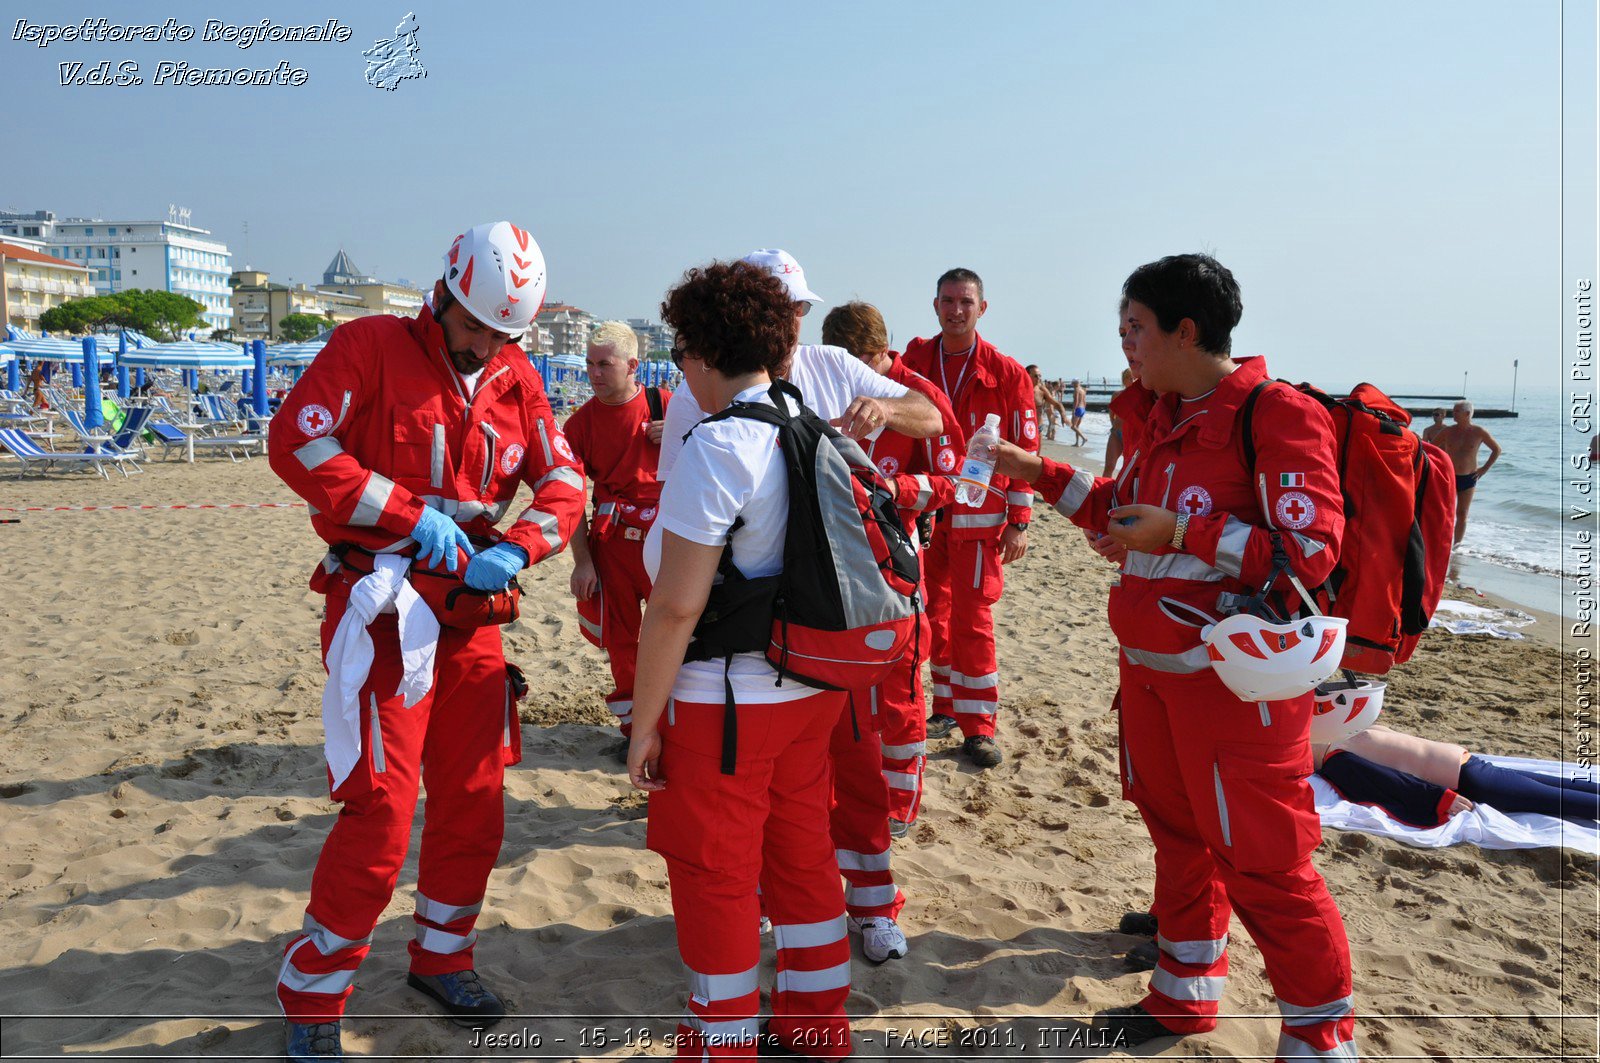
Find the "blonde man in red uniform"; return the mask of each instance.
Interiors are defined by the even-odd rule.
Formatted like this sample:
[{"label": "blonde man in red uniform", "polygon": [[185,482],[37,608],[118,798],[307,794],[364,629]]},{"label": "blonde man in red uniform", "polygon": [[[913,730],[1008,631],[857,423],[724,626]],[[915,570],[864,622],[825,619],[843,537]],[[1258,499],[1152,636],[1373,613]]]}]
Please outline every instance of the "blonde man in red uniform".
[{"label": "blonde man in red uniform", "polygon": [[[277,995],[289,1023],[286,1059],[341,1059],[340,1022],[357,973],[407,856],[420,786],[427,790],[408,981],[465,1026],[487,1026],[503,1017],[505,1008],[474,971],[475,924],[503,838],[503,767],[520,761],[520,726],[498,626],[450,627],[419,596],[416,584],[448,585],[447,572],[478,592],[502,590],[518,571],[561,551],[583,511],[584,477],[552,415],[541,381],[515,339],[531,325],[545,294],[544,256],[527,232],[504,221],[470,228],[451,245],[431,303],[410,320],[382,314],[342,324],[284,402],[267,444],[272,468],[310,506],[312,529],[333,548],[312,575],[311,588],[327,598],[321,643],[329,680],[322,703],[331,795],[342,807],[318,859],[302,932],[288,943],[278,976]],[[507,514],[522,483],[533,491],[532,501],[503,533],[494,526]]]},{"label": "blonde man in red uniform", "polygon": [[[874,964],[905,956],[909,947],[897,921],[906,899],[894,882],[890,862],[891,838],[905,835],[919,808],[926,746],[921,668],[923,657],[908,658],[898,673],[875,688],[855,692],[833,733],[830,748],[834,771],[834,799],[830,825],[841,872],[846,880],[846,908],[855,928],[862,932],[863,954]],[[953,470],[957,469],[963,441],[953,410],[934,384],[907,368],[897,352],[889,351],[887,331],[878,309],[864,302],[851,302],[831,310],[822,326],[823,343],[848,350],[875,372],[929,398],[941,415],[941,434],[919,440],[882,428],[859,441],[886,481],[894,487],[903,525],[914,532],[919,517],[954,501]],[[918,641],[921,655],[928,654],[931,639],[925,619]]]},{"label": "blonde man in red uniform", "polygon": [[[1230,271],[1207,255],[1180,255],[1139,267],[1124,284],[1124,349],[1138,379],[1113,401],[1129,428],[1127,469],[1111,480],[1002,445],[996,470],[1034,483],[1059,512],[1084,528],[1104,534],[1127,551],[1109,601],[1110,624],[1120,644],[1123,793],[1138,806],[1156,849],[1155,911],[1159,914],[1158,962],[1143,1000],[1102,1016],[1124,1050],[1158,1037],[1215,1029],[1228,968],[1229,917],[1235,910],[1259,949],[1282,1017],[1277,1059],[1356,1060],[1350,952],[1338,909],[1310,858],[1322,835],[1310,787],[1312,694],[1273,702],[1243,702],[1214,673],[1201,635],[1204,623],[1267,582],[1278,544],[1304,585],[1325,581],[1338,557],[1344,524],[1332,422],[1319,404],[1287,385],[1273,384],[1263,359],[1230,357],[1231,332],[1243,313],[1239,289]],[[1240,410],[1255,389],[1255,467],[1247,465],[1238,439]]]},{"label": "blonde man in red uniform", "polygon": [[652,587],[643,563],[643,539],[656,518],[661,489],[656,477],[666,406],[671,392],[655,388],[660,407],[653,409],[649,389],[639,386],[635,376],[638,366],[636,333],[623,322],[605,321],[590,336],[587,355],[588,374],[595,394],[567,420],[564,433],[594,484],[594,517],[580,521],[571,541],[574,569],[569,586],[577,602],[584,637],[607,652],[614,685],[605,702],[617,720],[624,739],[609,752],[625,764],[632,719],[633,687],[643,606]]},{"label": "blonde man in red uniform", "polygon": [[[1002,566],[1021,558],[1026,553],[1033,492],[1029,484],[996,474],[983,504],[975,508],[952,504],[944,509],[924,561],[932,635],[933,713],[927,721],[927,737],[943,737],[958,726],[965,737],[962,751],[977,768],[998,766],[1003,756],[995,739],[1000,690],[991,610],[1003,591]],[[1039,434],[1032,382],[1021,365],[978,336],[977,323],[987,308],[981,279],[972,270],[949,269],[938,281],[934,306],[942,329],[939,337],[914,339],[902,358],[907,367],[933,382],[946,395],[968,439],[990,413],[999,415],[1002,438],[1037,453]]]}]

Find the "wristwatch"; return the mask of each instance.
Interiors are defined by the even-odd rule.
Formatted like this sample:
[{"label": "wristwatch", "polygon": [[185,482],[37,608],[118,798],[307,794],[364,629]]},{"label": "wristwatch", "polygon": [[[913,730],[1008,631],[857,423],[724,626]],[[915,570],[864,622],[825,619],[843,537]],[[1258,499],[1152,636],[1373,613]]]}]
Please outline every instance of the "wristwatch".
[{"label": "wristwatch", "polygon": [[1176,550],[1182,549],[1190,517],[1189,512],[1179,512],[1176,516],[1175,529],[1170,542],[1171,547]]},{"label": "wristwatch", "polygon": [[1025,522],[1010,522],[1009,526],[1025,532],[1030,528],[1030,522],[1023,521]]}]

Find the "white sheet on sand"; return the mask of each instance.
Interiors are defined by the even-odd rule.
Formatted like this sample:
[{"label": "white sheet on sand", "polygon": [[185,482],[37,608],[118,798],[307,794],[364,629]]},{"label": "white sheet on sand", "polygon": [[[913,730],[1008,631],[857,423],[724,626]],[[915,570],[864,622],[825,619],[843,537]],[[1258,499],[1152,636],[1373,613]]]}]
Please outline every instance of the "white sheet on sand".
[{"label": "white sheet on sand", "polygon": [[1520,631],[1514,630],[1534,623],[1535,617],[1513,609],[1499,609],[1451,600],[1441,600],[1436,609],[1429,628],[1459,635],[1484,635],[1504,639],[1521,639],[1525,637]]},{"label": "white sheet on sand", "polygon": [[[1565,847],[1600,856],[1600,829],[1548,816],[1529,813],[1506,814],[1481,803],[1433,828],[1416,828],[1395,821],[1379,808],[1346,802],[1320,774],[1309,777],[1315,794],[1315,805],[1325,827],[1379,834],[1416,847],[1438,848],[1466,842],[1487,849]],[[1549,761],[1483,755],[1487,760],[1501,767],[1572,778],[1594,778],[1595,768]]]}]

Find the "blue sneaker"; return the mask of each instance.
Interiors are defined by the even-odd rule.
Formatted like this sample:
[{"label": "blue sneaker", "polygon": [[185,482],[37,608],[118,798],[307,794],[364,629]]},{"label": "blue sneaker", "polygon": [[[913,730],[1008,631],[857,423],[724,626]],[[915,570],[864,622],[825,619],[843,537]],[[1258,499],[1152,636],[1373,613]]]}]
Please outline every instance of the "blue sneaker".
[{"label": "blue sneaker", "polygon": [[287,1022],[285,1058],[289,1063],[312,1063],[319,1060],[343,1061],[340,1022],[306,1024]]},{"label": "blue sneaker", "polygon": [[484,987],[475,970],[468,969],[439,975],[421,975],[409,972],[407,979],[409,985],[429,996],[439,1003],[458,1025],[471,1028],[493,1025],[505,1016],[505,1007],[496,995]]}]

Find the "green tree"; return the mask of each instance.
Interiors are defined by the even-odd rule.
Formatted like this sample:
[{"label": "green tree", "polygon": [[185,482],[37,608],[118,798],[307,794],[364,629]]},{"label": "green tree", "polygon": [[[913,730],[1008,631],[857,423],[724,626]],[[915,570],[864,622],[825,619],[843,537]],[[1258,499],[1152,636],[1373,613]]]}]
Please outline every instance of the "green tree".
[{"label": "green tree", "polygon": [[329,321],[322,316],[304,313],[293,313],[280,320],[278,325],[283,338],[290,342],[301,342],[317,336],[329,326]]},{"label": "green tree", "polygon": [[120,319],[126,315],[126,308],[112,296],[94,296],[68,301],[47,310],[40,315],[40,327],[52,333],[85,334],[121,324]]},{"label": "green tree", "polygon": [[130,319],[126,326],[171,340],[179,339],[186,331],[204,326],[204,305],[193,299],[173,292],[142,289],[133,289],[107,297],[121,300],[125,306]]}]

